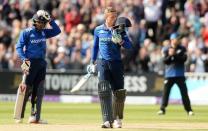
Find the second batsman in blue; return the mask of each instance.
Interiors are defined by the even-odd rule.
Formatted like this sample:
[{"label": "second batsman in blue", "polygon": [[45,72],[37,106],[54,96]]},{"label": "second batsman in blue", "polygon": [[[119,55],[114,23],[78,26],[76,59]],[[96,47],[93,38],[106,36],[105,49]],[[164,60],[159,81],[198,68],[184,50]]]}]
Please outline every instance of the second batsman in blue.
[{"label": "second batsman in blue", "polygon": [[[40,119],[41,117],[41,109],[42,101],[44,94],[44,82],[46,74],[46,66],[47,64],[45,60],[46,50],[46,39],[51,38],[59,34],[61,31],[57,24],[55,22],[46,11],[42,10],[40,10],[33,16],[32,20],[33,22],[33,26],[25,29],[20,33],[19,39],[16,45],[16,49],[19,56],[22,60],[23,62],[22,66],[21,66],[24,73],[27,74],[26,81],[27,88],[26,90],[21,117],[22,119],[17,122],[21,123],[23,118],[24,118],[24,115],[26,104],[30,95],[32,94],[31,102],[32,104],[32,108],[31,115],[28,121],[30,123],[38,123],[42,124],[47,123],[47,122]],[[47,29],[45,27],[48,22],[50,24],[51,28]],[[36,104],[36,109],[35,107]]]}]

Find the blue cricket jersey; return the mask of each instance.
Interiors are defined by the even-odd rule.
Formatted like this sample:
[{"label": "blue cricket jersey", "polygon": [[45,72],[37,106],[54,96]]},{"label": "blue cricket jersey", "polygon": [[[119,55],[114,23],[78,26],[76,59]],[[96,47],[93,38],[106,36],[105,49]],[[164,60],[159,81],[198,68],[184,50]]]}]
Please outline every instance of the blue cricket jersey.
[{"label": "blue cricket jersey", "polygon": [[[111,39],[112,37],[112,30],[107,28],[105,24],[103,24],[95,28],[94,33],[94,44],[92,50],[92,55],[91,60],[92,62],[96,61],[98,55],[98,59],[110,60],[111,61],[117,60],[121,60],[120,47],[120,45],[113,43]],[[132,48],[131,43],[127,35],[125,34],[122,38],[124,42],[122,46],[127,49]]]},{"label": "blue cricket jersey", "polygon": [[171,48],[170,46],[164,47],[162,50],[162,51],[164,55],[165,71],[165,78],[178,77],[183,77],[185,72],[185,66],[184,64],[187,58],[186,52],[186,48],[180,45],[179,44],[175,50],[176,54],[172,56],[168,56],[168,52],[169,48]]},{"label": "blue cricket jersey", "polygon": [[[43,59],[45,58],[46,50],[46,39],[53,37],[59,34],[61,31],[57,24],[56,24],[54,20],[52,20],[49,24],[51,25],[52,29],[48,29],[36,30],[34,26],[23,30],[20,34],[19,39],[16,45],[16,49],[18,54],[22,60],[27,59]],[[26,49],[23,49],[24,48]]]}]

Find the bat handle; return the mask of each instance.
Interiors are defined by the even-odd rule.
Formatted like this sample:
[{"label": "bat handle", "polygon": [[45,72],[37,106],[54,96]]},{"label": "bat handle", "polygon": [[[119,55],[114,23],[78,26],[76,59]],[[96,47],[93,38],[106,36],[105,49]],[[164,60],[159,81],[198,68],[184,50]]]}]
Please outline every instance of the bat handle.
[{"label": "bat handle", "polygon": [[22,77],[22,84],[25,84],[26,80],[26,76],[28,76],[24,73]]}]

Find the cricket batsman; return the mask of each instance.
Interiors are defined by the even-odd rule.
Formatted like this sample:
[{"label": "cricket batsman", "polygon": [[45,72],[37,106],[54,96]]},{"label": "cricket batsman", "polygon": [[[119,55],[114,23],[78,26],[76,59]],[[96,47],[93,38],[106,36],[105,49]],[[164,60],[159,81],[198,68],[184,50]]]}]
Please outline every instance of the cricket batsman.
[{"label": "cricket batsman", "polygon": [[[30,95],[33,94],[33,103],[32,101],[33,105],[35,99],[36,107],[35,115],[32,110],[28,123],[32,123],[47,124],[47,122],[40,119],[41,117],[41,107],[44,94],[44,82],[46,74],[46,66],[47,64],[45,60],[46,50],[46,39],[53,37],[59,34],[61,31],[57,24],[55,22],[46,11],[42,10],[38,10],[34,15],[32,19],[33,23],[33,26],[23,30],[20,35],[16,47],[17,52],[23,63],[21,67],[23,72],[27,74],[26,80],[26,84],[27,86],[25,95],[23,105],[21,116],[21,120],[18,122],[22,122],[24,115],[26,104]],[[48,29],[45,28],[47,23],[49,23],[51,27],[52,28]]]},{"label": "cricket batsman", "polygon": [[[121,19],[117,19],[118,14],[116,10],[112,7],[107,7],[104,12],[105,18],[105,23],[101,25],[96,27],[94,31],[94,43],[92,51],[91,63],[87,69],[89,73],[94,73],[95,69],[93,69],[97,66],[99,82],[98,85],[98,93],[100,101],[103,120],[102,128],[121,128],[122,124],[124,105],[125,100],[126,96],[126,89],[124,89],[124,75],[123,68],[120,51],[121,46],[128,49],[131,48],[131,43],[125,31],[124,26],[132,26],[130,25],[126,25],[125,21],[130,24],[130,22],[127,18],[123,17]],[[122,20],[125,23],[121,24]]]}]

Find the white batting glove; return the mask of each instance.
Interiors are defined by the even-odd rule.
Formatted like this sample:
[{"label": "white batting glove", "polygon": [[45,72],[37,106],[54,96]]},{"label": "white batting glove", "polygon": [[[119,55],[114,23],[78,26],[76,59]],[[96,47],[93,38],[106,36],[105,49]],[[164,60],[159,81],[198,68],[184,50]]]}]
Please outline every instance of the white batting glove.
[{"label": "white batting glove", "polygon": [[112,35],[112,39],[113,43],[118,44],[122,42],[123,40],[122,41],[122,36],[115,31],[113,29]]},{"label": "white batting glove", "polygon": [[31,64],[29,60],[24,60],[21,66],[22,71],[27,74],[29,73],[30,65]]},{"label": "white batting glove", "polygon": [[44,10],[38,10],[37,13],[38,16],[42,16],[45,20],[50,21],[51,18],[48,12]]},{"label": "white batting glove", "polygon": [[96,65],[92,64],[91,64],[87,66],[87,72],[90,74],[95,74],[96,72]]}]

